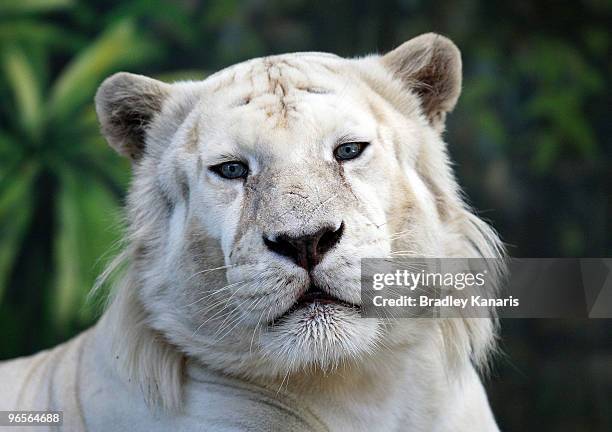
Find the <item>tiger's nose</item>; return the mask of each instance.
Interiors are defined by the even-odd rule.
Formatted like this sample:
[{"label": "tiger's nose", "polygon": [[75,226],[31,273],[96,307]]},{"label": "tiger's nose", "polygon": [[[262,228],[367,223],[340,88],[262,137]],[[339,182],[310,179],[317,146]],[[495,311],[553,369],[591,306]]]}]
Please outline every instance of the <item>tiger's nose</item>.
[{"label": "tiger's nose", "polygon": [[341,223],[339,228],[325,227],[312,234],[301,236],[292,236],[285,234],[277,236],[273,239],[270,236],[264,235],[263,240],[268,249],[278,254],[289,258],[298,265],[308,271],[312,270],[323,258],[325,254],[335,246],[339,241],[343,233],[345,223]]}]

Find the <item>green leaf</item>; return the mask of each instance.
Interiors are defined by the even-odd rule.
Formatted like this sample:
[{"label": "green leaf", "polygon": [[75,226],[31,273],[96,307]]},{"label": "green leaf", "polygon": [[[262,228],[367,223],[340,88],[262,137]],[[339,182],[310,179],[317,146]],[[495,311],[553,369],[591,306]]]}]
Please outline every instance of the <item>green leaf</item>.
[{"label": "green leaf", "polygon": [[10,47],[5,49],[3,60],[3,65],[7,81],[10,83],[15,98],[17,109],[17,116],[20,120],[24,131],[32,138],[39,136],[42,117],[41,114],[42,101],[40,89],[40,84],[34,71],[24,52],[16,47]]},{"label": "green leaf", "polygon": [[127,19],[111,27],[106,31],[91,45],[79,54],[67,67],[52,87],[48,110],[48,114],[55,118],[69,119],[71,115],[84,104],[91,101],[97,87],[103,78],[122,67],[138,64],[149,58],[153,52],[152,46],[142,39],[142,35],[137,33],[135,25],[131,20]]},{"label": "green leaf", "polygon": [[84,36],[66,30],[58,26],[33,19],[17,19],[9,21],[2,21],[0,27],[0,43],[6,43],[23,44],[27,43],[45,47],[50,46],[65,48],[70,51],[74,51],[83,46],[86,40]]},{"label": "green leaf", "polygon": [[91,312],[83,307],[97,275],[101,270],[100,257],[110,251],[111,246],[119,239],[118,219],[119,211],[118,203],[113,195],[97,181],[72,168],[64,167],[61,177],[61,188],[57,205],[57,219],[60,223],[56,234],[55,251],[56,276],[54,294],[53,316],[56,317],[56,324],[61,328],[78,319],[86,321],[90,318]]},{"label": "green leaf", "polygon": [[38,170],[38,166],[34,164],[30,164],[23,167],[17,172],[12,173],[13,175],[2,180],[0,191],[0,220],[4,220],[5,215],[14,207],[18,205],[25,195],[29,192],[32,181]]},{"label": "green leaf", "polygon": [[17,1],[5,0],[0,3],[0,13],[10,13],[14,14],[19,13],[39,13],[66,8],[74,4],[74,0],[19,0]]},{"label": "green leaf", "polygon": [[16,138],[12,135],[0,130],[0,185],[2,180],[8,173],[9,167],[22,157],[22,148],[18,144]]},{"label": "green leaf", "polygon": [[217,28],[227,23],[241,13],[240,1],[236,0],[215,0],[207,3],[207,10],[204,19],[205,25]]},{"label": "green leaf", "polygon": [[32,210],[31,198],[28,195],[21,204],[11,215],[6,221],[2,221],[2,226],[0,229],[0,303],[7,284],[13,267],[14,262],[20,249],[20,245],[26,232],[27,227],[29,226]]},{"label": "green leaf", "polygon": [[0,302],[13,266],[14,261],[20,249],[20,244],[25,234],[30,221],[32,210],[32,187],[36,172],[35,166],[29,166],[18,175],[14,177],[9,187],[5,188],[4,192],[0,197]]},{"label": "green leaf", "polygon": [[158,43],[168,44],[170,42],[177,41],[182,45],[194,43],[198,33],[192,31],[195,26],[193,21],[198,5],[194,3],[188,5],[184,3],[168,0],[132,0],[128,2],[123,2],[119,5],[111,10],[106,17],[107,22],[115,22],[123,17],[129,16],[148,23],[158,29],[162,28],[164,36]]},{"label": "green leaf", "polygon": [[183,81],[196,80],[196,81],[203,80],[208,76],[212,74],[212,71],[196,70],[179,70],[155,75],[154,78],[160,80],[164,82],[171,83],[179,81]]},{"label": "green leaf", "polygon": [[54,295],[53,315],[56,319],[57,326],[65,326],[71,318],[70,314],[76,306],[79,291],[84,283],[82,278],[80,261],[81,253],[79,246],[79,235],[78,226],[80,217],[78,206],[78,183],[73,173],[66,169],[61,180],[61,187],[57,201],[56,216],[59,225],[56,229],[54,245],[55,249],[54,253],[56,276]]}]

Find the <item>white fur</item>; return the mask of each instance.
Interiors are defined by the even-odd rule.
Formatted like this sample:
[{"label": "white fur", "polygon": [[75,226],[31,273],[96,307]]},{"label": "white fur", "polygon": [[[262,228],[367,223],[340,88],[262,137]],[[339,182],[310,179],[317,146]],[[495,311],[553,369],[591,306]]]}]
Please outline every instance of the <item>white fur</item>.
[{"label": "white fur", "polygon": [[[319,53],[300,53],[252,60],[224,70],[203,81],[169,85],[125,73],[109,78],[98,92],[97,109],[109,144],[134,159],[134,177],[127,204],[129,229],[125,250],[112,268],[126,267],[102,321],[89,337],[100,355],[86,354],[92,382],[99,382],[110,399],[98,403],[84,384],[86,417],[94,424],[95,409],[122,412],[121,404],[138,407],[145,402],[163,418],[161,424],[191,428],[184,422],[210,398],[194,376],[235,381],[221,384],[221,392],[236,404],[235,418],[254,415],[272,390],[280,397],[296,398],[287,410],[330,431],[461,430],[497,430],[475,368],[484,365],[494,339],[493,319],[402,320],[391,323],[361,318],[356,310],[332,305],[307,307],[276,321],[313,282],[345,301],[360,303],[360,258],[398,256],[499,257],[503,254],[496,234],[465,205],[453,175],[441,133],[444,116],[455,105],[460,85],[460,57],[450,40],[428,34],[408,42],[386,56],[346,59]],[[309,234],[324,226],[340,227],[345,226],[341,240],[308,275],[306,271],[266,248],[261,236]],[[221,179],[207,167],[235,158],[248,163],[250,171],[247,181]],[[370,142],[361,157],[339,165],[333,158],[334,147],[342,140]],[[255,387],[259,405],[245,408],[245,401],[231,392],[234,387]],[[232,419],[210,425],[206,430],[231,430]],[[258,430],[272,430],[277,419],[257,424]],[[216,414],[207,410],[206,423]],[[120,383],[111,392],[108,382]]]}]

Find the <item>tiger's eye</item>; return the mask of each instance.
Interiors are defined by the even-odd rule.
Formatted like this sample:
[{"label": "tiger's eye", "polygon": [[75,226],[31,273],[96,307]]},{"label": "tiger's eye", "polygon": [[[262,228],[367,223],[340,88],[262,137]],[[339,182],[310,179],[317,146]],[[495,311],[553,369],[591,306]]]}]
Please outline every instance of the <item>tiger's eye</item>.
[{"label": "tiger's eye", "polygon": [[230,161],[232,162],[227,162],[211,167],[212,170],[222,177],[228,179],[232,179],[245,178],[248,173],[248,167],[244,163],[237,161]]},{"label": "tiger's eye", "polygon": [[339,145],[335,150],[334,153],[336,159],[340,161],[348,160],[353,159],[359,156],[363,151],[368,144],[364,142],[350,142]]}]

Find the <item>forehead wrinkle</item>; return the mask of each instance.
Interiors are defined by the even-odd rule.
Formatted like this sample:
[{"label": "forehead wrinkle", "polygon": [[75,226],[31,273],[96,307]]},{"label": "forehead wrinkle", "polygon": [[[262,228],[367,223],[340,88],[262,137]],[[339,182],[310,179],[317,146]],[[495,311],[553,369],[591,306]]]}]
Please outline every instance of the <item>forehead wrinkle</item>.
[{"label": "forehead wrinkle", "polygon": [[328,94],[334,92],[322,85],[315,85],[313,78],[310,73],[313,64],[318,64],[318,61],[305,61],[300,58],[293,58],[286,56],[261,58],[256,62],[251,63],[242,80],[248,89],[246,93],[239,96],[239,100],[233,103],[234,107],[255,104],[257,108],[265,114],[264,120],[272,122],[272,128],[288,128],[290,120],[295,118],[298,112],[298,102],[301,98],[300,93],[307,92],[313,94]]},{"label": "forehead wrinkle", "polygon": [[[338,80],[337,76],[331,76],[327,67],[323,67],[319,58],[312,56],[278,56],[258,59],[243,64],[239,71],[230,71],[220,78],[229,85],[225,90],[226,95],[217,99],[232,113],[224,120],[231,122],[221,129],[234,132],[228,140],[245,153],[258,153],[257,159],[268,156],[273,158],[280,151],[284,153],[288,143],[295,144],[289,154],[290,159],[304,157],[301,153],[322,141],[327,142],[329,133],[335,134],[336,127],[330,124],[331,118],[344,112],[342,106],[362,106],[369,116],[373,116],[368,107],[365,98],[355,98],[350,79]],[[339,62],[332,63],[330,59],[323,57],[328,66],[337,66],[336,74],[343,69]],[[230,99],[249,100],[244,104],[228,104],[221,101]],[[313,88],[317,90],[324,86],[324,91],[307,91]],[[326,96],[331,99],[318,99]]]}]

